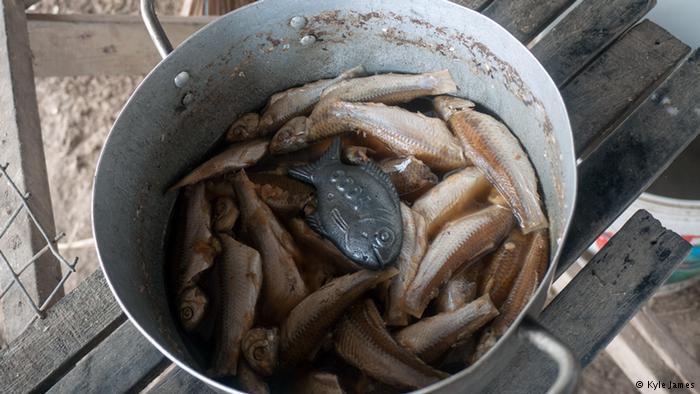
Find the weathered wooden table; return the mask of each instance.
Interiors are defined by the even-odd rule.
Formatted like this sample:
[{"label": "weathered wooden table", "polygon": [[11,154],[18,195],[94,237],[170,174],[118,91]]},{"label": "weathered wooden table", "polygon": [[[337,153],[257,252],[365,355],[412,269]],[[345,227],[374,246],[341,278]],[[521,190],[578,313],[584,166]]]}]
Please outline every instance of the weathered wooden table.
[{"label": "weathered wooden table", "polygon": [[[579,161],[579,196],[572,227],[557,274],[564,272],[587,247],[667,166],[700,131],[700,56],[660,27],[649,21],[637,22],[654,4],[654,0],[464,0],[455,2],[480,11],[495,20],[529,46],[559,86],[570,113]],[[70,392],[209,392],[213,391],[172,364],[139,334],[117,305],[100,272],[96,272],[0,352],[0,391],[9,393],[33,391]],[[540,321],[572,349],[583,367],[588,364],[645,302],[689,251],[689,245],[673,232],[666,230],[646,212],[641,211],[613,238],[545,309]],[[0,54],[14,53],[25,61],[22,69],[2,58],[3,79],[9,71],[9,83],[26,87],[33,71],[26,69],[31,54],[37,76],[54,75],[144,73],[158,61],[140,21],[136,17],[48,15],[24,15],[13,0],[1,0],[4,26]],[[491,387],[492,392],[544,392],[554,379],[557,369],[535,349],[523,345],[507,370]],[[208,21],[204,18],[162,18],[171,37],[177,42]],[[16,50],[29,43],[33,52]],[[22,114],[13,118],[22,129]],[[0,88],[0,98],[9,93]]]}]

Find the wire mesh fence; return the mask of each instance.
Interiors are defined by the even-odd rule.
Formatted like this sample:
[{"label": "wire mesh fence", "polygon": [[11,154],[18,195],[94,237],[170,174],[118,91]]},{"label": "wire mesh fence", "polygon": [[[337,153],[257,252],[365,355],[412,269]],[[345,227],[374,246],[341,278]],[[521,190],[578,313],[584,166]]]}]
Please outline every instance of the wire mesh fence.
[{"label": "wire mesh fence", "polygon": [[[57,243],[65,234],[61,233],[51,239],[46,230],[37,219],[28,202],[31,197],[31,193],[20,190],[7,171],[9,163],[0,166],[0,178],[4,178],[12,193],[18,197],[17,204],[0,228],[0,241],[17,221],[23,211],[39,232],[46,244],[25,262],[12,262],[0,248],[0,269],[9,271],[10,281],[0,291],[0,300],[13,288],[17,287],[35,313],[33,318],[26,322],[25,328],[31,324],[35,319],[44,317],[46,310],[52,303],[68,278],[75,270],[78,259],[76,258],[71,262],[67,261],[59,252]],[[22,274],[33,264],[45,263],[45,261],[39,261],[48,251],[58,262],[67,268],[53,290],[42,300],[34,300],[21,278]]]}]

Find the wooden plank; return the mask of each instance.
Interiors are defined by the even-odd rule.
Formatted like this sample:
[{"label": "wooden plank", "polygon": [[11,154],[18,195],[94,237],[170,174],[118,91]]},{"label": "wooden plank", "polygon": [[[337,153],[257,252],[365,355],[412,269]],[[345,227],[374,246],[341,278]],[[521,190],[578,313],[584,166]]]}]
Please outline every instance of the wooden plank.
[{"label": "wooden plank", "polygon": [[[585,367],[601,349],[607,345],[641,306],[670,275],[673,270],[689,253],[691,246],[677,234],[665,228],[646,211],[640,209],[545,309],[539,319],[540,323],[566,344]],[[546,357],[529,344],[523,344],[513,360],[489,386],[489,393],[505,392],[522,393],[545,392],[556,376],[556,367],[550,362],[538,362]]]},{"label": "wooden plank", "polygon": [[[55,230],[38,111],[25,14],[23,4],[12,0],[0,0],[0,165],[10,164],[8,172],[21,191],[31,193],[29,204],[35,216],[52,240],[55,235]],[[0,250],[17,271],[45,246],[46,242],[25,211],[21,212],[8,231],[0,240]],[[0,337],[9,342],[18,336],[35,315],[35,310],[18,285],[14,285],[1,300]],[[45,254],[29,267],[20,278],[29,295],[38,306],[44,302],[61,281],[61,266],[50,254]],[[19,206],[20,198],[6,183],[4,179],[0,179],[0,223],[4,224],[10,214]],[[6,288],[13,277],[4,262],[0,262],[0,288]],[[62,296],[62,288],[56,296]]]},{"label": "wooden plank", "polygon": [[[34,60],[35,73],[38,77],[88,75],[139,75],[148,73],[160,60],[158,53],[153,45],[139,16],[105,15],[59,15],[29,14],[28,19],[29,36]],[[172,17],[164,16],[160,18],[172,44],[176,46],[215,17]]]},{"label": "wooden plank", "polygon": [[[630,324],[648,344],[663,362],[679,376],[683,381],[688,382],[700,382],[700,365],[670,333],[650,310],[645,308],[631,320]],[[696,383],[696,387],[690,389],[689,391],[693,393],[700,393],[700,384]]]},{"label": "wooden plank", "polygon": [[151,376],[166,359],[142,334],[127,320],[122,325],[82,359],[47,392],[52,393],[73,393],[77,392],[90,393],[127,392]]},{"label": "wooden plank", "polygon": [[588,248],[599,235],[667,168],[669,164],[700,132],[700,106],[697,99],[700,95],[700,52],[696,51],[665,81],[593,152],[578,167],[579,187],[579,196],[572,220],[568,238],[564,245],[557,270],[557,276],[566,270],[569,265]]},{"label": "wooden plank", "polygon": [[186,394],[199,394],[220,393],[220,391],[205,384],[174,364],[167,368],[167,369],[141,392],[145,394],[169,394],[173,393]]},{"label": "wooden plank", "polygon": [[479,11],[483,9],[491,0],[448,0],[452,2],[474,10]]},{"label": "wooden plank", "polygon": [[593,141],[618,124],[615,123],[624,119],[624,115],[639,105],[640,100],[646,97],[690,51],[689,47],[649,20],[644,20],[621,37],[570,82],[565,85],[561,92],[568,108],[574,136],[576,151],[579,156]]},{"label": "wooden plank", "polygon": [[125,321],[125,317],[113,296],[100,270],[89,277],[76,289],[61,300],[49,310],[45,319],[38,320],[32,325],[6,349],[0,353],[0,393],[10,393],[46,390],[105,337]]},{"label": "wooden plank", "polygon": [[551,0],[547,1],[535,0],[494,0],[490,5],[483,10],[483,14],[489,17],[501,25],[519,40],[523,42],[528,41],[541,31],[561,13],[574,3],[576,0]]},{"label": "wooden plank", "polygon": [[549,72],[553,80],[560,86],[571,78],[606,47],[650,10],[655,4],[655,0],[585,0],[577,6],[554,26],[548,33],[532,46],[531,50]]},{"label": "wooden plank", "polygon": [[[655,319],[651,312],[643,308],[605,348],[604,354],[611,359],[630,381],[630,387],[634,387],[641,393],[671,393],[665,389],[648,385],[648,381],[658,381],[667,382],[671,380],[678,381],[682,375],[677,373],[670,363],[665,362],[659,354],[664,351],[656,349],[634,328],[639,324],[641,314],[647,315]],[[592,256],[588,256],[580,259],[558,278],[552,285],[550,290],[557,294],[562,291],[583,268]],[[678,343],[664,330],[653,331],[652,335],[656,338],[672,341],[671,345]],[[642,380],[643,386],[639,389],[633,385]],[[674,354],[677,350],[672,347],[670,353]],[[685,381],[693,381],[686,378]],[[680,390],[675,389],[674,393]],[[691,388],[690,392],[694,392]]]}]

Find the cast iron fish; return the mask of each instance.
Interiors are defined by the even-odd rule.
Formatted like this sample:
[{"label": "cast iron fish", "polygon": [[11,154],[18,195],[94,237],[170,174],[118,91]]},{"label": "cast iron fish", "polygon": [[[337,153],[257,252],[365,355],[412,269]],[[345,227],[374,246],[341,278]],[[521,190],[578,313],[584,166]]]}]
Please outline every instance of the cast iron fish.
[{"label": "cast iron fish", "polygon": [[376,164],[370,163],[360,166],[347,165],[340,161],[341,145],[340,139],[336,138],[327,152],[316,162],[306,166],[290,169],[289,174],[293,177],[314,185],[317,190],[317,210],[307,217],[310,226],[319,233],[330,240],[349,258],[365,268],[374,269],[381,269],[393,263],[399,255],[402,243],[402,222],[398,194],[387,174],[381,171]]}]

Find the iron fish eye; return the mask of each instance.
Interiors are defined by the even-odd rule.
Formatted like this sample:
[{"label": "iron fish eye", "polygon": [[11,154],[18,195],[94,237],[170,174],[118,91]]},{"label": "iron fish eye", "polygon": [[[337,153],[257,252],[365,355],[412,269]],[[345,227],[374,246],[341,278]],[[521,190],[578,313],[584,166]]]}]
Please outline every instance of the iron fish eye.
[{"label": "iron fish eye", "polygon": [[375,238],[377,242],[381,246],[385,246],[393,244],[395,237],[394,232],[386,227],[384,227],[375,233]]}]

